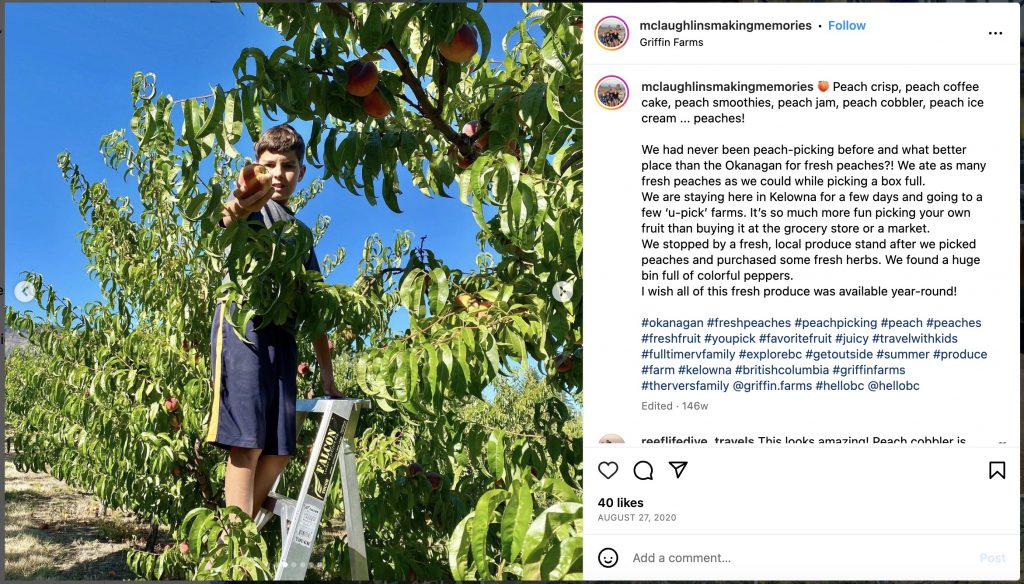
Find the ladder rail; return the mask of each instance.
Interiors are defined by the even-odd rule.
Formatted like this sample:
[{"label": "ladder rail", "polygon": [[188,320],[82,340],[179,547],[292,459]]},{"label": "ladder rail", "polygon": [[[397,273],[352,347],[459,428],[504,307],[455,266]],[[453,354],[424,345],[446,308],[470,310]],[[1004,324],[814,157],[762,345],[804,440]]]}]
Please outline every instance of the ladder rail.
[{"label": "ladder rail", "polygon": [[[348,545],[351,577],[355,580],[369,580],[368,566],[357,474],[355,454],[352,444],[356,428],[356,423],[350,423],[346,428],[345,435],[341,445],[341,452],[338,459],[344,505],[344,515]],[[358,409],[353,414],[353,420],[358,421]]]},{"label": "ladder rail", "polygon": [[287,528],[287,536],[283,542],[280,560],[275,575],[275,580],[300,580],[304,578],[314,539],[317,534],[324,505],[324,501],[310,497],[309,490],[313,483],[316,466],[314,462],[322,457],[323,444],[329,430],[333,415],[325,414],[320,421],[315,444],[319,445],[313,459],[308,461],[295,506],[294,517]]}]

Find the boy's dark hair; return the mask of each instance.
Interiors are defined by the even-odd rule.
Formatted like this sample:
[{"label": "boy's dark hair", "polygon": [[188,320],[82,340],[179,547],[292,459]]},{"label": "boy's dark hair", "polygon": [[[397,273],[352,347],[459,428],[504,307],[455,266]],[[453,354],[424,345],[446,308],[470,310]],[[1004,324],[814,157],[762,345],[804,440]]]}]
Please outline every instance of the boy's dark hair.
[{"label": "boy's dark hair", "polygon": [[305,143],[300,134],[289,124],[280,124],[265,131],[255,145],[254,150],[257,159],[266,151],[276,154],[285,154],[289,152],[294,152],[297,160],[300,164],[304,164],[305,154]]}]

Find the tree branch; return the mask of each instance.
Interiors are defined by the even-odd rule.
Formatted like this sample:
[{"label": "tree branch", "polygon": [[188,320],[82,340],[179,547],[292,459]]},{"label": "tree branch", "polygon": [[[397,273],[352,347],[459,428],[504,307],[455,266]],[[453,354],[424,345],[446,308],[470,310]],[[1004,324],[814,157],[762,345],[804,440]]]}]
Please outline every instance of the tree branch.
[{"label": "tree branch", "polygon": [[521,433],[510,430],[489,425],[483,422],[480,422],[459,417],[459,420],[466,423],[476,425],[491,430],[491,431],[500,430],[507,436],[513,436],[536,439],[537,440],[546,440],[546,437],[541,435],[535,434]]},{"label": "tree branch", "polygon": [[384,276],[404,272],[404,268],[385,268],[378,274],[377,278],[383,280]]},{"label": "tree branch", "polygon": [[421,107],[416,103],[412,101],[407,97],[403,94],[398,94],[397,98],[398,97],[407,103],[422,115],[423,111]]},{"label": "tree branch", "polygon": [[[201,442],[197,439],[193,445],[195,465],[190,469],[195,477],[206,505],[209,508],[215,508],[218,502],[214,496],[208,479],[205,473],[201,471],[202,463],[204,458],[201,451]],[[188,462],[185,467],[189,467]]]},{"label": "tree branch", "polygon": [[172,101],[172,105],[182,103],[186,101],[193,100],[198,100],[211,98],[216,96],[213,94],[206,95],[198,96],[176,100]]},{"label": "tree branch", "polygon": [[432,122],[435,127],[452,143],[458,145],[461,151],[464,147],[463,155],[471,154],[470,140],[458,133],[443,120],[439,112],[433,104],[422,85],[413,73],[409,62],[393,40],[389,40],[383,47],[392,57],[402,74],[403,80],[413,93],[419,103],[423,116]]},{"label": "tree branch", "polygon": [[442,60],[439,66],[438,83],[438,92],[437,109],[443,116],[444,108],[444,99],[447,86],[448,74],[448,69],[447,60]]},{"label": "tree branch", "polygon": [[[470,139],[456,131],[445,122],[438,107],[434,105],[417,77],[413,74],[409,61],[395,43],[393,39],[389,39],[383,47],[391,56],[401,72],[401,76],[406,85],[410,88],[418,103],[418,107],[401,93],[399,97],[409,103],[424,117],[430,121],[433,125],[448,141],[456,146],[462,155],[472,159],[474,155]],[[351,11],[337,3],[326,2],[327,7],[340,17],[347,18],[355,27],[358,23]]]},{"label": "tree branch", "polygon": [[337,15],[347,19],[354,27],[357,23],[355,16],[351,11],[339,3],[329,2],[323,2],[320,4],[325,5]]}]

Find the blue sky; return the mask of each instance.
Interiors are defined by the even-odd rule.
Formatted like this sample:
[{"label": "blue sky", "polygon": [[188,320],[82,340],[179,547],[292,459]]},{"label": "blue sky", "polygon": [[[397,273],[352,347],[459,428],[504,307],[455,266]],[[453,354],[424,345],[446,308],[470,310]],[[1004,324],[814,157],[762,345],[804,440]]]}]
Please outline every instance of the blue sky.
[{"label": "blue sky", "polygon": [[[79,305],[99,298],[99,287],[85,276],[86,259],[81,252],[77,235],[85,226],[56,165],[57,154],[66,148],[91,182],[106,178],[114,196],[136,195],[134,178],[125,181],[104,166],[97,146],[102,135],[128,126],[132,113],[129,83],[135,71],[156,73],[158,90],[179,99],[209,94],[211,85],[233,86],[232,66],[243,48],[253,46],[268,52],[284,43],[277,31],[258,22],[255,4],[242,4],[242,15],[234,4],[166,3],[142,4],[13,3],[5,6],[6,66],[5,286],[7,302],[22,310],[31,306],[14,299],[13,291],[23,271],[40,272],[60,293]],[[331,283],[351,283],[365,237],[377,231],[388,245],[397,230],[410,229],[418,236],[427,235],[426,245],[453,267],[472,270],[478,249],[473,237],[478,230],[467,207],[456,199],[427,198],[405,179],[400,204],[404,212],[395,215],[380,202],[376,208],[331,181],[317,199],[298,214],[310,226],[320,213],[332,216],[332,224],[317,249],[320,258],[344,245],[349,257],[328,279]],[[524,14],[519,4],[486,4],[482,13],[492,29],[492,57],[499,52],[502,35]],[[237,146],[242,155],[251,155],[251,143],[246,134]],[[302,187],[319,174],[316,168],[309,167]],[[308,132],[309,124],[295,122],[300,132]]]}]

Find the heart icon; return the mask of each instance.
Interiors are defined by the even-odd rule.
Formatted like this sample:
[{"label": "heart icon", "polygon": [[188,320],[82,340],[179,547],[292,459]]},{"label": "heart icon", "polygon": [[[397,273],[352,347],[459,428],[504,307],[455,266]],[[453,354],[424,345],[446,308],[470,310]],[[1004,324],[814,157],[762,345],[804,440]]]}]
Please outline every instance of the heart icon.
[{"label": "heart icon", "polygon": [[823,80],[818,82],[818,87],[820,91],[825,92],[829,89],[829,82]]},{"label": "heart icon", "polygon": [[599,472],[607,479],[609,479],[617,473],[618,469],[617,463],[613,462],[601,462],[598,466]]}]

